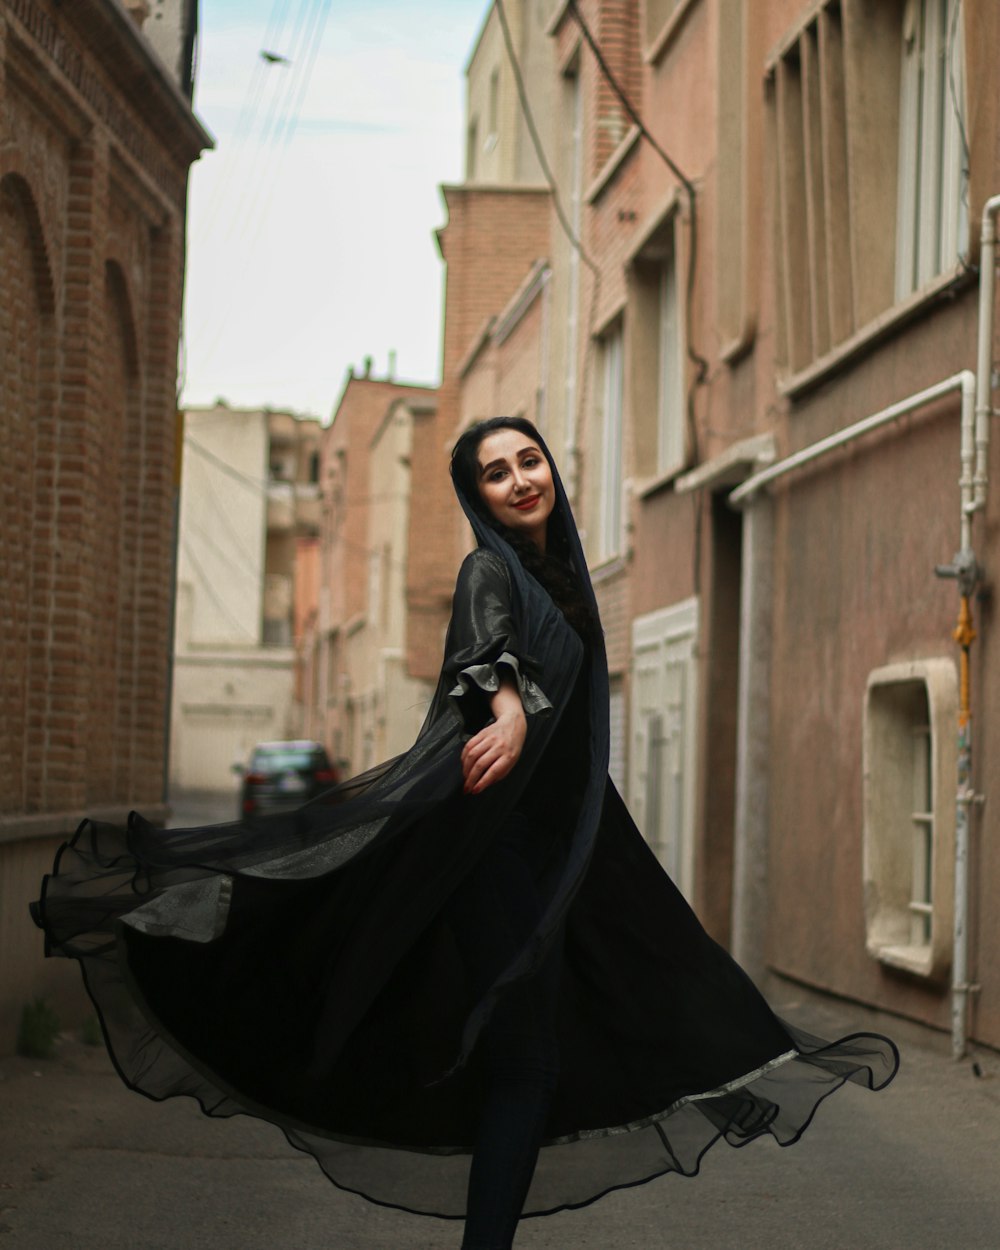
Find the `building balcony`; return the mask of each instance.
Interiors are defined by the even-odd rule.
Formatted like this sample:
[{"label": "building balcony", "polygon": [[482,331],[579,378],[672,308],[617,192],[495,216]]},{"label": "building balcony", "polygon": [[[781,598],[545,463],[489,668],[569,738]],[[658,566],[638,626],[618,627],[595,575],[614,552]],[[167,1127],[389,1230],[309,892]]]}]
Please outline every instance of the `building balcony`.
[{"label": "building balcony", "polygon": [[318,484],[312,483],[296,483],[273,479],[267,486],[267,528],[269,533],[294,533],[300,535],[316,534],[319,530],[321,519],[321,502]]}]

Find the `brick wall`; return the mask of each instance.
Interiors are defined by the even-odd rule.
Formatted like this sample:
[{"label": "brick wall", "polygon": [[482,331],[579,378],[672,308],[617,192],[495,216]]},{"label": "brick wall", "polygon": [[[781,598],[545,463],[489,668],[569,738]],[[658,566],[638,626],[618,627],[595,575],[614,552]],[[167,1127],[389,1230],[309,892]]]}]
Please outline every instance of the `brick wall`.
[{"label": "brick wall", "polygon": [[458,564],[468,545],[468,525],[456,502],[448,473],[448,454],[460,430],[464,405],[460,368],[487,322],[501,313],[527,277],[534,263],[547,256],[550,212],[549,193],[539,188],[452,186],[443,188],[449,221],[437,234],[447,269],[442,379],[436,415],[413,443],[413,497],[420,505],[411,510],[409,541],[407,659],[410,676],[433,680],[440,667],[443,641]]},{"label": "brick wall", "polygon": [[[323,740],[334,753],[342,752],[348,731],[344,679],[347,675],[347,648],[342,644],[351,625],[359,620],[367,610],[369,575],[369,525],[371,508],[379,505],[370,495],[370,445],[379,426],[392,404],[401,398],[426,399],[429,388],[350,374],[333,417],[322,436],[320,475],[323,517],[321,529],[320,577],[330,606],[323,626],[326,633],[316,638],[315,645],[327,649],[327,662],[313,664],[314,673],[325,675],[327,690],[319,693],[318,703],[323,712]],[[338,643],[331,647],[331,635]],[[418,500],[423,505],[422,489]]]},{"label": "brick wall", "polygon": [[22,1002],[43,987],[59,987],[23,917],[56,844],[87,812],[123,816],[132,805],[161,817],[172,588],[176,364],[182,281],[187,167],[209,140],[136,31],[115,6],[84,0],[69,7],[50,0],[12,0],[0,8],[0,408],[0,624],[4,637],[0,764],[0,1053],[8,1047]]}]

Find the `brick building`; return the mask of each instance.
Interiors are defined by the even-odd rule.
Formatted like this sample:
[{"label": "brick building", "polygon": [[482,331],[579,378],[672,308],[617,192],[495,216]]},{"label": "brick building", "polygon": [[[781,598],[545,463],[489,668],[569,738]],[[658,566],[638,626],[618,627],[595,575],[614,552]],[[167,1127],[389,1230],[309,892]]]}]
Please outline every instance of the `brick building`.
[{"label": "brick building", "polygon": [[[993,266],[978,274],[981,216],[1000,186],[1000,91],[987,51],[1000,35],[1000,13],[984,0],[807,3],[803,0],[580,0],[532,6],[502,5],[555,188],[518,152],[529,141],[494,2],[469,65],[466,182],[444,189],[448,223],[439,233],[447,274],[442,390],[422,476],[441,484],[411,523],[425,534],[411,569],[411,670],[433,675],[455,566],[467,540],[447,492],[445,450],[467,421],[501,411],[535,414],[569,481],[603,614],[612,680],[613,770],[641,827],[708,927],[749,966],[944,1027],[960,1017],[981,1041],[1000,1044],[1000,974],[988,958],[999,922],[989,900],[1000,879],[992,806],[969,803],[956,750],[959,697],[956,582],[934,576],[970,534],[978,565],[989,573],[996,544],[989,419],[995,342],[978,309],[994,306]],[[990,600],[980,581],[970,691],[977,733],[971,786],[987,791],[989,747],[1000,716]],[[953,929],[957,814],[969,813],[972,836],[969,913]],[[596,60],[587,33],[650,132],[646,138]],[[960,930],[968,937],[971,974],[963,972]]]},{"label": "brick building", "polygon": [[[381,606],[394,594],[399,608],[403,582],[401,571],[419,557],[410,533],[414,520],[430,502],[421,490],[421,508],[409,509],[409,489],[424,459],[434,459],[424,448],[425,415],[433,412],[434,394],[430,388],[372,376],[370,358],[361,376],[350,371],[329,425],[321,432],[320,467],[322,509],[319,552],[319,603],[315,621],[306,627],[299,645],[300,689],[303,702],[303,733],[323,741],[340,765],[355,772],[376,761],[376,743],[385,741],[385,702],[388,686],[383,651],[403,650],[406,625],[383,617]],[[393,456],[392,414],[400,415],[410,429]],[[404,687],[408,678],[422,675],[399,673]],[[382,665],[382,678],[374,674]]]},{"label": "brick building", "polygon": [[[607,632],[628,799],[638,822],[710,928],[748,965],[944,1027],[965,1013],[961,945],[952,924],[956,860],[958,655],[951,634],[958,608],[955,584],[933,574],[961,544],[959,471],[978,564],[989,570],[995,544],[987,425],[995,342],[985,341],[977,367],[979,224],[986,199],[1000,190],[997,72],[983,51],[997,37],[1000,14],[988,3],[797,3],[581,1],[554,5],[548,27],[563,88],[552,164],[566,201],[581,204],[578,233],[592,266],[552,252],[553,299],[577,281],[577,438],[581,450],[579,508]],[[995,910],[987,904],[1000,873],[988,804],[972,808],[971,906],[963,924],[977,987],[967,1019],[975,1037],[1000,1042],[1000,981],[987,953],[996,942]],[[988,606],[973,651],[972,695],[978,734],[972,784],[987,789],[989,740],[1000,715]],[[642,137],[589,49],[578,12],[651,133],[684,177]],[[975,369],[980,397],[980,459],[960,458],[962,411],[970,422]],[[982,303],[993,306],[992,267]]]},{"label": "brick building", "polygon": [[162,0],[155,47],[142,28],[144,8],[111,0],[5,0],[0,6],[0,284],[0,440],[0,616],[4,641],[0,740],[0,1050],[11,1047],[21,1006],[35,994],[69,987],[64,968],[46,965],[25,910],[59,842],[86,813],[121,819],[133,805],[162,816],[172,596],[176,417],[176,363],[184,262],[184,224],[188,167],[210,141],[191,111],[190,92],[196,4]]},{"label": "brick building", "polygon": [[[1000,10],[985,0],[761,0],[554,0],[552,4],[491,3],[468,68],[467,179],[443,190],[448,223],[437,234],[447,271],[442,376],[436,407],[412,442],[405,643],[409,676],[436,677],[455,570],[469,538],[447,482],[447,449],[470,420],[506,411],[536,418],[571,490],[605,624],[611,673],[612,771],[644,833],[706,924],[756,976],[772,975],[885,1009],[992,1045],[1000,1045],[1000,970],[988,956],[998,943],[1000,864],[989,762],[1000,717],[1000,683],[990,584],[997,547],[996,450],[992,443],[996,219],[1000,201],[1000,92],[990,51],[1000,38]],[[551,174],[535,156],[510,54],[514,53]],[[360,566],[327,592],[368,602]],[[953,638],[960,606],[971,609],[978,638],[963,624],[964,657]],[[641,125],[610,83],[610,74],[638,112]],[[976,745],[968,774],[969,712]]]}]

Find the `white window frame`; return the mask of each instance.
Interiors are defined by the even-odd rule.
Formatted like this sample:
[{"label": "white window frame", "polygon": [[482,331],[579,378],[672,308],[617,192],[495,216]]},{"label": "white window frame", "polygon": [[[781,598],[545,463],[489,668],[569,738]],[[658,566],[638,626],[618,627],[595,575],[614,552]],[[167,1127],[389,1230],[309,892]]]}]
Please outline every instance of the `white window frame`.
[{"label": "white window frame", "polygon": [[[896,247],[896,300],[902,300],[955,266],[968,249],[967,179],[962,134],[966,114],[964,34],[961,0],[906,0],[901,35],[900,111]],[[956,104],[963,121],[956,115]]]},{"label": "white window frame", "polygon": [[626,703],[624,681],[621,674],[611,674],[609,680],[609,717],[610,735],[609,776],[620,793],[625,793],[627,785],[626,759],[627,755],[626,728]]},{"label": "white window frame", "polygon": [[598,542],[597,558],[600,563],[620,554],[623,546],[624,498],[624,335],[623,322],[619,319],[605,334],[601,341],[601,459],[598,467],[599,479],[598,513],[596,530]]},{"label": "white window frame", "polygon": [[694,826],[697,749],[697,642],[699,622],[699,600],[695,597],[634,619],[632,630],[629,805],[639,827],[659,859],[682,893],[691,900],[694,884]]},{"label": "white window frame", "polygon": [[678,471],[685,465],[685,409],[683,332],[676,263],[676,230],[673,245],[661,265],[658,326],[657,433],[657,477]]},{"label": "white window frame", "polygon": [[[580,255],[577,248],[570,246],[568,256],[568,304],[566,366],[565,383],[564,444],[569,472],[571,497],[575,492],[575,455],[576,451],[578,344],[579,324]],[[566,87],[569,93],[571,136],[569,172],[569,219],[574,236],[579,238],[582,212],[583,136],[583,94],[579,70],[575,69],[566,75]]]},{"label": "white window frame", "polygon": [[958,685],[954,661],[943,658],[896,664],[877,669],[869,675],[865,699],[863,748],[864,796],[863,865],[867,951],[882,963],[940,983],[945,979],[950,965],[953,936],[955,809],[956,805]]}]

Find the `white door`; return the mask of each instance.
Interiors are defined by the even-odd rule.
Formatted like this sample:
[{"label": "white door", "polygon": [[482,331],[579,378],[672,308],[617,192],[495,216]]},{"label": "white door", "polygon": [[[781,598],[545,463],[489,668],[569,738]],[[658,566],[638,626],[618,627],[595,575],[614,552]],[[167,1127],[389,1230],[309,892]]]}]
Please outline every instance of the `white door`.
[{"label": "white door", "polygon": [[641,831],[678,887],[690,899],[693,885],[693,841],[696,715],[696,674],[695,663],[698,614],[697,598],[640,617],[633,621],[630,796],[630,808]]}]

